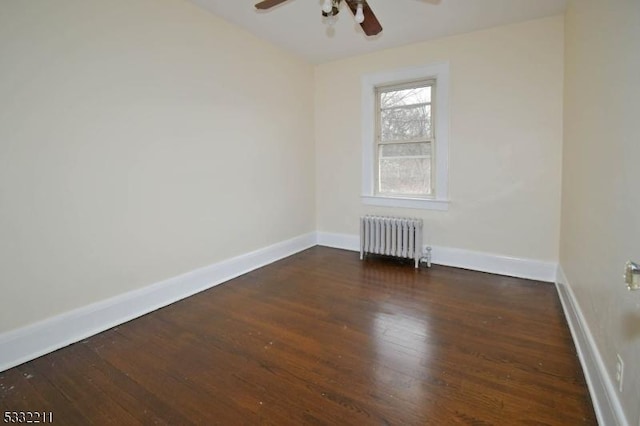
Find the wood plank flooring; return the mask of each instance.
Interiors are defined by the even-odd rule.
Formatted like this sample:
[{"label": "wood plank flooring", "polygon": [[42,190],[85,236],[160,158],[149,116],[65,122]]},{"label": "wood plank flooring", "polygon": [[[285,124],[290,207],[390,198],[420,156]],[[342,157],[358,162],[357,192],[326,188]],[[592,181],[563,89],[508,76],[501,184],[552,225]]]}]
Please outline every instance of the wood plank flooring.
[{"label": "wood plank flooring", "polygon": [[0,374],[0,415],[5,411],[52,411],[55,424],[98,424],[343,425],[564,425],[597,424],[575,350],[554,285],[445,267],[415,270],[412,265],[386,258],[370,258],[360,262],[357,253],[320,247],[315,247],[180,302]]}]

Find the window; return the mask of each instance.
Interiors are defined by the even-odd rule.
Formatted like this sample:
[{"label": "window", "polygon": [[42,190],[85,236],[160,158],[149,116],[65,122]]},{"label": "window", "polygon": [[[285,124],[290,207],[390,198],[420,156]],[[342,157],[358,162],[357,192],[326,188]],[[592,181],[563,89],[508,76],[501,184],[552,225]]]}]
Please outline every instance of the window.
[{"label": "window", "polygon": [[363,80],[363,186],[362,201],[367,204],[386,206],[444,210],[448,210],[448,83],[449,75],[448,64],[437,64],[424,67],[388,72],[365,76]]},{"label": "window", "polygon": [[376,88],[376,152],[377,156],[375,194],[395,196],[428,197],[432,195],[432,154],[434,142],[432,116],[432,94],[435,82],[430,80]]}]

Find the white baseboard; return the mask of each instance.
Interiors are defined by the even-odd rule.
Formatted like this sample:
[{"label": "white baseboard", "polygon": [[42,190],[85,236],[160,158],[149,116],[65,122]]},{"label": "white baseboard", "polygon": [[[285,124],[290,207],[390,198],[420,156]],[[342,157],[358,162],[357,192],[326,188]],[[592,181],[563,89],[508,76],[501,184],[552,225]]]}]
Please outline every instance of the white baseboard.
[{"label": "white baseboard", "polygon": [[556,286],[573,339],[585,376],[598,422],[601,426],[628,426],[629,423],[626,418],[615,386],[606,368],[592,334],[570,285],[561,266],[558,266]]},{"label": "white baseboard", "polygon": [[433,246],[432,251],[432,262],[437,264],[474,270],[496,274],[555,283],[557,266],[556,262],[543,261],[534,259],[520,258],[454,248]]},{"label": "white baseboard", "polygon": [[[432,263],[437,264],[474,270],[491,273],[549,282],[556,282],[557,263],[539,260],[518,258],[460,249],[437,246],[432,246]],[[322,232],[318,232],[318,244],[325,246],[355,251],[359,251],[359,236],[355,235]]]},{"label": "white baseboard", "polygon": [[198,269],[164,281],[77,309],[43,321],[12,331],[0,334],[0,372],[71,344],[205,290],[243,274],[316,245],[316,233],[310,233]]},{"label": "white baseboard", "polygon": [[317,239],[318,245],[335,248],[359,252],[360,248],[360,242],[358,234],[357,235],[323,232],[318,231],[317,234]]}]

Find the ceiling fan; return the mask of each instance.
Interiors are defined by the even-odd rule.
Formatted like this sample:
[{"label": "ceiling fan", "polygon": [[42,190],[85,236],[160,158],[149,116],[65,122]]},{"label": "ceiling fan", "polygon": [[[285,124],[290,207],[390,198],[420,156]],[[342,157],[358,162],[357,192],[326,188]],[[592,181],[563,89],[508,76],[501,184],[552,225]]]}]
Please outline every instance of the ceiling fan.
[{"label": "ceiling fan", "polygon": [[[372,36],[376,35],[382,31],[382,27],[366,0],[344,0],[353,14],[356,22],[360,24],[364,32],[368,36]],[[339,12],[342,0],[325,0],[322,9],[322,16],[330,18],[335,17]],[[256,9],[267,10],[288,0],[263,0],[255,5]]]}]

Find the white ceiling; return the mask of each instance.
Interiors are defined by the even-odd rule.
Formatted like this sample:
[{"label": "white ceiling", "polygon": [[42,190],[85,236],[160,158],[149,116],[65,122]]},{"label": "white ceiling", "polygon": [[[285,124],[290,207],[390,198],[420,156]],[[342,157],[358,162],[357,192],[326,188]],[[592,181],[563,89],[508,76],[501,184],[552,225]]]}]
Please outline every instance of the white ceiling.
[{"label": "white ceiling", "polygon": [[321,16],[322,0],[290,0],[267,11],[256,11],[253,5],[260,0],[191,0],[197,4],[230,22],[313,63],[319,63],[421,41],[512,23],[564,13],[567,0],[367,0],[383,27],[383,32],[375,37],[366,37],[354,20],[346,4],[342,5],[338,21],[332,28],[324,23]]}]

